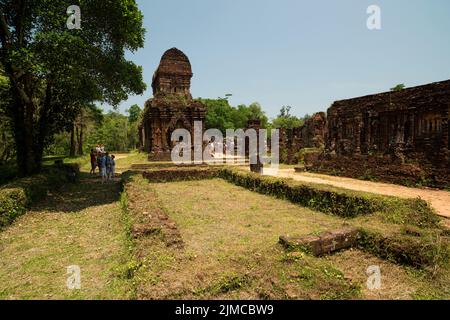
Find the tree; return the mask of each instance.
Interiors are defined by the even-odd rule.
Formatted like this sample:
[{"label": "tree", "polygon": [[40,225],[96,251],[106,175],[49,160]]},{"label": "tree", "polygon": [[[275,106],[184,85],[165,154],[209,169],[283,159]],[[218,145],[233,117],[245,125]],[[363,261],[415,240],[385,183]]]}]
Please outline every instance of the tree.
[{"label": "tree", "polygon": [[[145,31],[142,26],[143,17],[134,0],[115,1],[111,0],[2,0],[0,4],[0,61],[10,82],[11,103],[6,107],[6,114],[12,123],[17,154],[17,162],[20,174],[27,175],[40,171],[43,150],[51,141],[55,133],[60,132],[72,124],[84,105],[97,101],[116,105],[130,94],[141,94],[146,88],[142,78],[142,68],[125,59],[124,50],[135,51],[143,46]],[[66,25],[67,16],[63,13],[72,4],[78,4],[82,12],[82,29],[69,30]]]},{"label": "tree", "polygon": [[[76,155],[83,155],[85,150],[84,147],[84,143],[85,137],[93,127],[101,125],[103,118],[103,114],[102,110],[98,108],[95,104],[88,104],[82,107],[71,128],[71,135],[70,156],[72,157]],[[74,137],[74,139],[71,138]]]},{"label": "tree", "polygon": [[262,128],[267,128],[268,124],[268,118],[262,109],[260,104],[256,102],[248,106],[244,105],[240,105],[236,108],[230,105],[228,100],[229,94],[225,98],[211,99],[199,99],[207,106],[206,123],[206,129],[218,129],[224,133],[225,133],[227,129],[245,129],[247,126],[247,122],[252,119],[260,119],[261,121]]},{"label": "tree", "polygon": [[90,148],[100,143],[105,145],[105,148],[110,151],[128,151],[130,147],[128,137],[129,119],[130,118],[126,116],[115,111],[110,111],[109,113],[103,116],[103,120],[101,126],[96,127],[91,133],[87,139],[87,143]]},{"label": "tree", "polygon": [[128,119],[130,123],[135,123],[139,121],[142,111],[142,109],[136,104],[134,104],[126,111],[129,115]]},{"label": "tree", "polygon": [[139,106],[135,104],[128,109],[127,112],[129,114],[128,119],[129,124],[128,129],[128,148],[133,149],[137,148],[139,143],[139,137],[138,132],[142,114],[142,110]]},{"label": "tree", "polygon": [[290,114],[290,112],[292,108],[291,106],[283,106],[280,110],[280,114],[276,117],[278,118],[273,119],[272,124],[273,127],[279,129],[281,128],[288,129],[296,128],[301,126],[304,124],[304,120]]},{"label": "tree", "polygon": [[14,156],[14,142],[11,128],[11,124],[8,117],[6,115],[5,111],[10,102],[9,92],[10,88],[9,81],[5,76],[3,68],[0,68],[0,166],[10,161]]},{"label": "tree", "polygon": [[399,84],[394,87],[390,89],[393,92],[401,91],[405,89],[405,85],[403,84]]},{"label": "tree", "polygon": [[219,129],[223,133],[225,133],[226,129],[235,129],[235,124],[233,121],[233,115],[234,109],[229,103],[227,98],[219,98],[217,99],[200,99],[206,105],[207,109],[206,117],[205,122],[206,129]]}]

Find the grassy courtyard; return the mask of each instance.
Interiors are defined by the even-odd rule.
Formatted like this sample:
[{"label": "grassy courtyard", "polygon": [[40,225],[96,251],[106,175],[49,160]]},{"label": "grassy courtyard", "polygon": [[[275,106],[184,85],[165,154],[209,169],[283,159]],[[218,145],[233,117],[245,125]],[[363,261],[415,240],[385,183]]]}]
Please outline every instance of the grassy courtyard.
[{"label": "grassy courtyard", "polygon": [[[433,281],[422,272],[412,268],[400,266],[356,249],[342,252],[325,258],[316,258],[299,252],[287,253],[278,243],[279,235],[307,235],[341,227],[348,222],[340,218],[309,210],[285,201],[262,195],[237,187],[219,179],[214,180],[150,184],[136,177],[141,192],[147,192],[154,200],[155,205],[162,206],[176,223],[184,242],[184,249],[167,247],[158,235],[138,241],[137,253],[144,263],[136,274],[138,286],[137,291],[139,298],[192,299],[393,299],[426,298],[447,293],[433,289]],[[372,265],[380,266],[382,273],[382,290],[371,291],[366,288],[366,269]],[[355,221],[360,224],[365,222]]]},{"label": "grassy courtyard", "polygon": [[[289,201],[258,193],[217,178],[207,180],[151,183],[142,176],[142,170],[158,171],[171,165],[148,163],[145,154],[134,154],[118,155],[117,171],[124,174],[124,190],[119,177],[109,184],[101,184],[98,178],[89,175],[87,162],[81,162],[82,172],[80,181],[51,192],[5,230],[0,232],[0,299],[439,299],[450,299],[448,266],[441,266],[432,270],[404,265],[357,248],[318,258],[300,251],[287,251],[277,242],[281,235],[301,236],[311,235],[348,226],[363,228],[386,235],[399,235],[410,229],[411,218],[420,214],[394,210],[389,213],[378,212],[353,218],[345,218],[300,206]],[[380,290],[369,290],[366,285],[368,277],[366,271],[369,266],[380,266],[383,284]],[[67,289],[67,266],[78,265],[81,270],[81,290]],[[424,237],[439,235],[438,230],[432,226],[414,227]],[[439,241],[449,241],[445,235]],[[361,196],[353,191],[351,196]]]}]

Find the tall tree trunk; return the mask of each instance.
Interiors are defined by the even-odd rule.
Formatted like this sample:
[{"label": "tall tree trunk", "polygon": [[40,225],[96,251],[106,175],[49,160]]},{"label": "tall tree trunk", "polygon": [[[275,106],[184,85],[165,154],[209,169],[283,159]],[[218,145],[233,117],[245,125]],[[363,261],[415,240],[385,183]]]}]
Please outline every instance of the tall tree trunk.
[{"label": "tall tree trunk", "polygon": [[[11,35],[11,31],[3,12],[1,12],[0,19],[0,39],[2,47],[2,64],[10,80],[11,94],[14,102],[9,106],[8,110],[13,121],[13,130],[17,153],[17,162],[19,174],[23,176],[32,174],[39,170],[40,163],[36,164],[36,159],[34,153],[34,113],[36,110],[33,100],[31,86],[33,80],[30,75],[25,73],[20,77],[18,75],[22,70],[14,70],[10,57],[11,51],[13,48],[13,40]],[[18,47],[22,47],[25,37],[23,30],[24,13],[26,8],[25,1],[18,1],[17,4],[19,14],[16,18],[16,30],[18,43]]]},{"label": "tall tree trunk", "polygon": [[19,102],[15,102],[15,106],[11,111],[13,114],[13,127],[15,144],[16,146],[17,156],[16,156],[19,173],[20,176],[27,176],[36,173],[39,169],[39,165],[36,164],[33,145],[34,144],[33,129],[33,118],[28,116],[31,108],[26,106]]},{"label": "tall tree trunk", "polygon": [[35,133],[34,154],[36,169],[36,171],[40,171],[42,166],[42,162],[47,135],[49,134],[49,127],[51,124],[51,117],[50,113],[52,96],[52,82],[49,77],[47,80],[45,100],[41,106],[37,123],[37,132]]},{"label": "tall tree trunk", "polygon": [[71,131],[70,148],[70,152],[69,156],[71,157],[75,157],[76,153],[76,149],[75,132],[75,125],[72,125]]},{"label": "tall tree trunk", "polygon": [[80,125],[78,136],[78,155],[82,156],[84,154],[83,151],[83,125]]}]

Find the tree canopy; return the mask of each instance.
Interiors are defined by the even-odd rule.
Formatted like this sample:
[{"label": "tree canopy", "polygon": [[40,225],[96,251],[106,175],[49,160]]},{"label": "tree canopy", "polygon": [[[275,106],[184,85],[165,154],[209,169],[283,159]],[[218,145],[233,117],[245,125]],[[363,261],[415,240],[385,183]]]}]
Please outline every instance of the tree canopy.
[{"label": "tree canopy", "polygon": [[394,91],[399,91],[404,90],[406,86],[403,84],[398,84],[389,90],[392,90],[390,91],[396,92]]},{"label": "tree canopy", "polygon": [[[73,123],[83,107],[94,102],[106,102],[112,105],[116,105],[130,94],[141,94],[145,89],[142,74],[142,68],[125,59],[125,50],[134,51],[144,46],[144,30],[142,26],[143,16],[134,0],[5,0],[0,2],[0,61],[9,80],[11,101],[5,108],[5,116],[11,120],[16,147],[18,167],[22,174],[29,174],[39,171],[44,148],[52,141],[54,134],[63,130]],[[67,18],[66,9],[73,4],[79,5],[82,13],[81,29],[69,30],[66,25]]]},{"label": "tree canopy", "polygon": [[247,127],[248,120],[255,119],[261,120],[263,128],[267,128],[269,124],[268,118],[262,108],[260,104],[256,102],[249,105],[240,105],[236,107],[231,106],[227,98],[220,98],[216,99],[199,99],[207,106],[206,123],[206,129],[212,129],[210,128],[218,129],[224,133],[225,133],[226,129],[242,129]]},{"label": "tree canopy", "polygon": [[291,106],[283,106],[280,111],[279,115],[274,119],[273,118],[272,125],[273,127],[279,129],[283,128],[284,129],[290,129],[298,127],[304,124],[304,119],[299,118],[290,114],[290,112],[292,108]]}]

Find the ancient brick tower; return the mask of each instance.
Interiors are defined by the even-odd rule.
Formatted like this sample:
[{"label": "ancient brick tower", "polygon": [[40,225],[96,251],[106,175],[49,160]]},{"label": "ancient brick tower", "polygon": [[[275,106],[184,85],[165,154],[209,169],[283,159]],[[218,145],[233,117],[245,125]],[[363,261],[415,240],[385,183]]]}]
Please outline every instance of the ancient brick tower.
[{"label": "ancient brick tower", "polygon": [[175,48],[173,48],[165,52],[157,69],[154,74],[152,84],[153,93],[154,97],[146,102],[143,119],[140,129],[140,139],[141,147],[146,151],[150,152],[150,159],[155,160],[166,160],[170,159],[170,154],[176,141],[172,141],[172,134],[174,130],[182,128],[188,130],[191,134],[192,140],[194,136],[194,121],[201,121],[203,129],[206,111],[206,107],[199,101],[193,100],[190,91],[191,79],[193,75],[190,62],[187,56],[181,51]]}]

